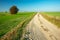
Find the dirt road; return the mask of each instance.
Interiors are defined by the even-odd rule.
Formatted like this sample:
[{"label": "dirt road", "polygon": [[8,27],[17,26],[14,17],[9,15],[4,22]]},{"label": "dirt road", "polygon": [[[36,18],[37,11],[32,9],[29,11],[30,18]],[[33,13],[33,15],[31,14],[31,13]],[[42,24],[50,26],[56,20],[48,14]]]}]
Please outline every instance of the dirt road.
[{"label": "dirt road", "polygon": [[48,21],[44,18],[43,17],[43,16],[38,13],[37,13],[34,18],[30,21],[26,28],[26,31],[23,37],[25,38],[23,39],[30,40],[60,40],[60,29],[57,28],[56,25],[53,24]]}]

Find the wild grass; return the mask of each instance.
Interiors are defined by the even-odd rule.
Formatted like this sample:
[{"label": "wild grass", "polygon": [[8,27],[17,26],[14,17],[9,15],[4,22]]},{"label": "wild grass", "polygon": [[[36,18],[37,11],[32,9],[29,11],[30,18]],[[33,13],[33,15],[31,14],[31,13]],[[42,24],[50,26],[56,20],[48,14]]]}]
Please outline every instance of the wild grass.
[{"label": "wild grass", "polygon": [[58,26],[59,29],[60,27],[60,12],[45,12],[40,14],[42,15],[42,16],[52,23]]},{"label": "wild grass", "polygon": [[[4,38],[3,36],[7,33],[9,33],[4,37],[7,38],[6,36],[8,36],[9,39],[9,35],[11,37],[12,36],[13,39],[15,39],[15,38],[17,39],[21,37],[20,35],[22,35],[23,32],[23,29],[22,28],[24,28],[24,24],[26,25],[35,14],[35,12],[22,12],[15,15],[7,15],[7,14],[3,16],[2,15],[0,16],[0,39],[2,37]],[[17,26],[19,23],[22,23],[22,24],[20,24],[21,25],[21,28],[20,27],[19,28],[15,29],[15,27],[17,27]],[[14,35],[11,35],[15,33],[16,34],[15,37],[13,38]],[[8,32],[12,30],[12,32]],[[26,20],[25,22],[22,21]],[[14,31],[12,29],[15,29]],[[22,23],[23,22],[23,23]],[[24,23],[24,24],[23,23]],[[26,23],[26,24],[25,24]],[[23,24],[23,25],[22,24]],[[17,35],[18,35],[18,36]],[[7,40],[7,39],[6,40]]]}]

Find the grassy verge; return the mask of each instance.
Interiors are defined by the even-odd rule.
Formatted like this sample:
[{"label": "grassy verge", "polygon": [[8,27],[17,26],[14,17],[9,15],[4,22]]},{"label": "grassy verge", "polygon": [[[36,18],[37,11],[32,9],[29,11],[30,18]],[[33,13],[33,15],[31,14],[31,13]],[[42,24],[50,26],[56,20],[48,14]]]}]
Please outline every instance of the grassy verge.
[{"label": "grassy verge", "polygon": [[60,27],[60,12],[45,12],[40,14],[43,15],[44,19],[45,18],[52,23],[58,26],[59,29]]},{"label": "grassy verge", "polygon": [[[12,40],[14,39],[15,40],[19,39],[21,37],[20,35],[22,35],[24,26],[23,26],[24,24],[26,25],[28,22],[35,15],[34,13],[30,13],[30,12],[29,13],[18,13],[17,15],[5,15],[5,16],[1,16],[2,18],[0,19],[1,20],[0,22],[2,23],[0,23],[2,25],[0,27],[1,30],[0,30],[0,37],[2,37],[3,35],[5,35],[6,40],[9,39],[10,36],[13,36],[11,37],[12,38]],[[22,23],[22,24],[20,24],[21,26],[20,28],[17,28],[17,29],[14,28],[17,26],[17,24]],[[11,31],[10,33],[7,34],[7,35],[5,35],[8,32]],[[2,19],[5,19],[3,23]],[[22,21],[27,20],[25,22]],[[15,36],[11,34],[15,34]],[[14,31],[12,29],[14,29]],[[7,36],[9,37],[7,38]],[[4,39],[4,36],[3,39]],[[27,22],[27,23],[26,22]],[[26,24],[25,23],[26,23]],[[12,31],[11,31],[12,30]],[[19,36],[18,35],[19,35]]]}]

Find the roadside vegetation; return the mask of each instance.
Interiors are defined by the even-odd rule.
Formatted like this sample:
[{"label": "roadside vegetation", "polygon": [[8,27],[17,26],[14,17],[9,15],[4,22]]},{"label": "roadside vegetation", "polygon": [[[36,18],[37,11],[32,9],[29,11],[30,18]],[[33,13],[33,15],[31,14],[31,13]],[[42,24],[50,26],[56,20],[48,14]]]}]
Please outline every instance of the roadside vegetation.
[{"label": "roadside vegetation", "polygon": [[[36,13],[34,12],[19,12],[18,14],[10,15],[9,13],[5,14],[7,13],[0,13],[0,40],[2,39],[7,40],[19,40],[21,37],[23,33],[23,30],[28,22],[33,18]],[[18,26],[17,27],[17,25],[18,25]]]},{"label": "roadside vegetation", "polygon": [[58,26],[59,29],[60,27],[60,12],[41,12],[41,13],[43,16],[44,17],[51,22]]}]

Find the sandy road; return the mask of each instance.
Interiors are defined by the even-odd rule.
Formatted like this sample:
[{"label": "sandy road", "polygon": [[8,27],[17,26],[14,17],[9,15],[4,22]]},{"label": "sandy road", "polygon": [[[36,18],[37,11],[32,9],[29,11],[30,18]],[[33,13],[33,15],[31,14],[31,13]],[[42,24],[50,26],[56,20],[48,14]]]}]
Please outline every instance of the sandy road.
[{"label": "sandy road", "polygon": [[28,23],[30,24],[27,24],[26,31],[24,35],[24,39],[29,40],[60,40],[60,29],[57,28],[56,25],[53,24],[48,21],[44,18],[43,19],[43,15],[42,17],[38,12],[33,19]]}]

